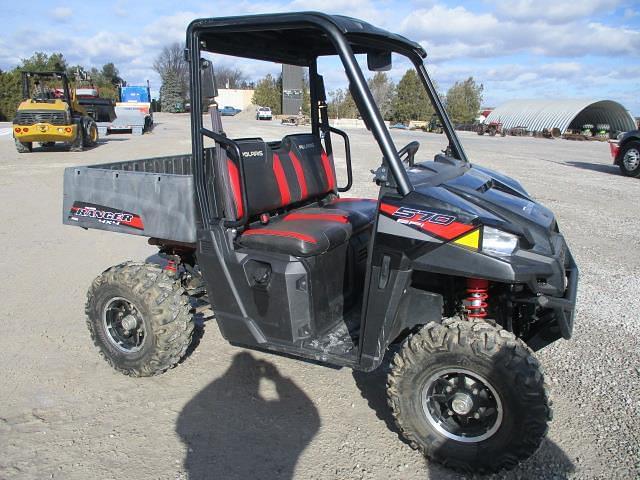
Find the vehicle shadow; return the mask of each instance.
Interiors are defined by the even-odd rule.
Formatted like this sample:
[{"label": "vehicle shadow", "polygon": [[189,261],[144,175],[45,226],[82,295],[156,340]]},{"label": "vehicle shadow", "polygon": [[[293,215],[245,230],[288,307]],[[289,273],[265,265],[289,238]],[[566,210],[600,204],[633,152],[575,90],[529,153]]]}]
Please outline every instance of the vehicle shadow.
[{"label": "vehicle shadow", "polygon": [[595,163],[591,163],[576,161],[565,161],[564,164],[578,168],[598,172],[611,174],[621,176],[619,167],[616,165],[611,164],[611,165]]},{"label": "vehicle shadow", "polygon": [[[545,438],[537,452],[527,460],[517,465],[514,469],[490,475],[473,474],[470,478],[495,479],[507,479],[540,478],[567,479],[575,470],[574,464],[561,448],[552,440]],[[386,378],[388,371],[389,359],[387,355],[381,367],[372,372],[368,373],[353,370],[353,376],[360,393],[374,411],[377,417],[384,422],[389,429],[398,435],[399,440],[408,445],[395,423],[391,410],[387,403],[386,386]],[[439,464],[425,458],[425,467],[428,473],[426,478],[442,480],[457,479],[461,478],[460,474]],[[416,450],[415,455],[421,455]]]},{"label": "vehicle shadow", "polygon": [[320,428],[320,416],[310,398],[291,380],[282,376],[276,367],[270,362],[256,359],[249,352],[241,352],[234,357],[231,365],[222,377],[216,379],[196,395],[183,409],[177,421],[176,430],[187,450],[184,467],[189,479],[292,479],[298,458]]}]

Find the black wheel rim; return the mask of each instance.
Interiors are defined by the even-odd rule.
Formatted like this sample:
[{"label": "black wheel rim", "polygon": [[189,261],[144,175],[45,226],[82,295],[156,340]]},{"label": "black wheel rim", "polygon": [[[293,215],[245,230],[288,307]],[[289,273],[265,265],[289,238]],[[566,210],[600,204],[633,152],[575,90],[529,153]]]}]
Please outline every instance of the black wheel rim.
[{"label": "black wheel rim", "polygon": [[502,401],[494,388],[484,377],[465,369],[447,369],[440,371],[429,377],[422,389],[422,406],[426,418],[433,428],[446,437],[464,443],[480,442],[489,438],[497,432],[502,422],[503,414]]},{"label": "black wheel rim", "polygon": [[146,335],[143,318],[138,309],[133,303],[121,297],[114,297],[105,304],[102,317],[104,329],[107,337],[111,344],[124,353],[134,353],[140,351],[145,343]]}]

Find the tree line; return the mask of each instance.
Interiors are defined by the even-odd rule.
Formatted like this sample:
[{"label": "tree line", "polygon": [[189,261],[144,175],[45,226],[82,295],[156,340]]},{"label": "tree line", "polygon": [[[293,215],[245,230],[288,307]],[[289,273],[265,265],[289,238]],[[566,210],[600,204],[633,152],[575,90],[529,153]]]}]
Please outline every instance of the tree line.
[{"label": "tree line", "polygon": [[[396,86],[387,73],[379,72],[369,78],[368,85],[374,99],[384,119],[391,122],[407,124],[413,120],[429,121],[435,112],[424,88],[415,70],[409,69]],[[440,95],[450,117],[455,124],[472,123],[477,116],[482,102],[483,85],[476,82],[472,76],[465,80],[457,82],[449,88],[445,95]],[[274,114],[280,114],[282,101],[282,75],[275,76],[268,74],[256,83],[253,101],[255,105],[270,107]],[[348,89],[337,89],[329,92],[328,111],[330,118],[358,118],[358,110],[352,95]],[[305,78],[303,89],[303,112],[308,115],[310,106],[308,78]]]},{"label": "tree line", "polygon": [[81,65],[70,65],[61,53],[48,54],[43,52],[36,52],[31,57],[21,60],[20,64],[11,70],[5,71],[0,70],[0,121],[9,121],[13,119],[17,108],[22,99],[21,71],[65,71],[71,80],[79,70],[88,73],[91,79],[91,83],[99,90],[100,97],[117,100],[119,86],[127,84],[120,76],[117,67],[111,62],[104,64],[100,69],[93,67],[87,70]]},{"label": "tree line", "polygon": [[[411,121],[429,121],[435,112],[420,79],[414,69],[408,69],[396,86],[389,75],[384,72],[378,72],[368,80],[368,86],[384,120],[394,123],[402,123],[406,125]],[[454,124],[471,123],[477,116],[481,106],[483,97],[483,85],[476,82],[472,76],[463,81],[457,81],[447,91],[445,95],[439,94],[451,119]],[[330,100],[328,104],[330,118],[356,118],[359,114],[354,100],[349,89],[338,89],[329,92]]]},{"label": "tree line", "polygon": [[[412,120],[429,121],[435,112],[419,77],[414,69],[408,69],[396,86],[387,73],[379,71],[368,80],[368,85],[384,119],[396,123],[408,124]],[[153,67],[163,80],[160,95],[163,111],[180,111],[184,103],[189,100],[188,67],[184,55],[184,43],[176,42],[165,47],[155,60]],[[269,74],[256,82],[250,82],[241,70],[214,65],[216,81],[219,88],[254,88],[252,103],[259,106],[270,107],[274,115],[282,114],[282,76]],[[483,85],[476,82],[472,76],[463,81],[457,82],[449,88],[445,95],[440,95],[454,124],[473,123],[482,104]],[[330,118],[356,118],[359,112],[349,89],[337,89],[329,92],[328,110]],[[303,113],[310,114],[309,80],[305,75],[303,86]]]}]

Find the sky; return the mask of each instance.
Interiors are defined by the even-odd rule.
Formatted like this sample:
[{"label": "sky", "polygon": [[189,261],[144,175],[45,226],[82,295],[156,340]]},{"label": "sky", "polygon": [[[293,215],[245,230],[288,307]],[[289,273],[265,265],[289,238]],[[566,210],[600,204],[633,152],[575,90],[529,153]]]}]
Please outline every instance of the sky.
[{"label": "sky", "polygon": [[[637,117],[640,113],[640,1],[624,0],[511,0],[464,2],[417,0],[294,0],[255,2],[245,0],[200,2],[195,0],[81,1],[69,0],[58,2],[32,0],[26,10],[21,3],[2,0],[3,26],[0,35],[0,69],[10,69],[37,51],[62,52],[70,63],[98,67],[113,61],[129,84],[143,84],[149,79],[156,93],[161,81],[150,66],[164,45],[176,41],[184,41],[186,25],[195,18],[261,13],[314,10],[356,17],[421,43],[427,52],[427,68],[441,90],[446,91],[454,82],[471,76],[484,85],[484,106],[495,106],[506,100],[521,98],[585,98],[617,100],[624,105]],[[222,58],[218,62],[239,67],[252,79],[279,70],[273,65]],[[343,87],[341,74],[325,79],[328,89]],[[403,70],[399,64],[390,73],[398,81]]]}]

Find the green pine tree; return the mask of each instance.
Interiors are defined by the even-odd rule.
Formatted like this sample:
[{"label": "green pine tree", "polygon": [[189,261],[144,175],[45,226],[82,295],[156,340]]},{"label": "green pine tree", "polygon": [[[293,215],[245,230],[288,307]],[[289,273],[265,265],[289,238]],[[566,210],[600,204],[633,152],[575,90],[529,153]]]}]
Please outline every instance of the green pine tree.
[{"label": "green pine tree", "polygon": [[255,88],[254,94],[252,98],[252,103],[257,106],[265,107],[269,107],[274,115],[278,115],[282,113],[282,81],[281,76],[277,78],[268,73],[264,78],[258,81]]},{"label": "green pine tree", "polygon": [[415,70],[409,69],[404,75],[397,86],[391,115],[392,121],[399,122],[407,124],[409,121],[414,120],[428,121],[434,112],[434,110],[428,97],[426,91]]},{"label": "green pine tree", "polygon": [[184,105],[184,95],[182,91],[180,80],[174,71],[168,70],[162,78],[162,85],[160,91],[161,105],[162,111],[174,113],[183,111]]},{"label": "green pine tree", "polygon": [[456,82],[448,91],[446,97],[446,107],[449,115],[455,124],[466,123],[471,123],[477,117],[482,101],[483,85],[476,83],[472,76],[462,82]]}]

